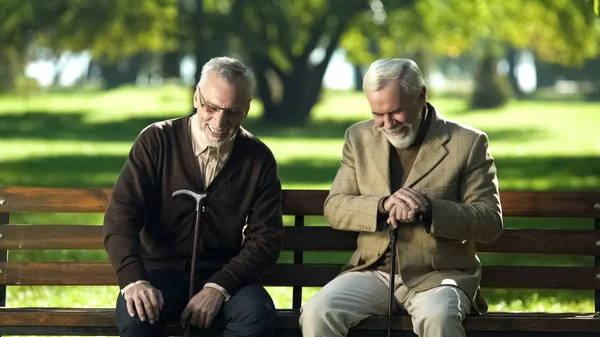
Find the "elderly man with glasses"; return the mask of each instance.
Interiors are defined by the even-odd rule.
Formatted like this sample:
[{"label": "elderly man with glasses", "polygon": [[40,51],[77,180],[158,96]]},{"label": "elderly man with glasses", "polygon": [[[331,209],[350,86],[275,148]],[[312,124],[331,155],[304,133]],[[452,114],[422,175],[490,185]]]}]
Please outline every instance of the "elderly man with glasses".
[{"label": "elderly man with glasses", "polygon": [[[104,244],[116,273],[120,291],[117,301],[116,321],[120,336],[168,336],[166,324],[176,322],[208,328],[218,316],[225,322],[224,336],[269,336],[272,332],[276,314],[272,299],[262,286],[257,283],[258,279],[275,265],[281,250],[282,236],[281,189],[275,158],[269,148],[240,125],[248,113],[254,85],[254,74],[239,61],[228,57],[219,57],[206,62],[193,99],[197,113],[148,125],[137,137],[116,183],[104,218]],[[192,200],[172,199],[173,191],[187,189],[206,194],[204,221],[199,230],[197,261],[195,268],[191,267],[196,205]],[[195,269],[194,295],[189,301],[190,272]]]}]

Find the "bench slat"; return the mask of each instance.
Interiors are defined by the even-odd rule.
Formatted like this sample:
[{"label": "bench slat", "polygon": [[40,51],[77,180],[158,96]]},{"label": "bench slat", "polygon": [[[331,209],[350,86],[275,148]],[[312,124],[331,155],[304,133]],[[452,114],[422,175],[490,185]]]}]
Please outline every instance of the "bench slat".
[{"label": "bench slat", "polygon": [[25,187],[5,187],[0,189],[0,198],[5,199],[6,203],[0,206],[0,211],[7,212],[39,212],[94,213],[101,213],[105,211],[112,189],[104,188],[47,188]]},{"label": "bench slat", "polygon": [[[48,263],[28,262],[0,263],[1,272],[0,277],[0,284],[13,285],[116,285],[116,280],[112,267],[109,263],[82,263],[76,262]],[[568,289],[600,289],[600,280],[596,279],[596,274],[600,273],[600,267],[539,267],[507,266],[484,266],[481,285],[485,287],[504,288],[545,288]],[[278,264],[271,273],[267,274],[263,279],[263,284],[269,286],[310,286],[317,287],[322,286],[339,274],[341,265],[310,265]]]},{"label": "bench slat", "polygon": [[[45,328],[50,327],[63,327],[71,329],[65,331],[84,331],[104,335],[113,335],[116,331],[114,324],[114,309],[102,308],[75,309],[65,308],[43,308],[39,309],[17,308],[0,308],[0,334],[17,333],[19,328],[29,331],[31,327]],[[551,331],[556,332],[577,331],[600,332],[600,319],[593,318],[593,314],[567,313],[556,314],[550,313],[490,313],[485,315],[468,317],[464,323],[466,330],[473,331]],[[299,314],[298,310],[278,310],[277,330],[297,330]],[[385,329],[387,322],[386,316],[374,316],[365,320],[352,330],[362,330]],[[395,330],[412,330],[412,324],[409,316],[396,316],[393,326]],[[177,324],[169,325],[169,331],[175,335],[181,335],[182,329]],[[43,334],[44,330],[36,330]],[[221,321],[214,324],[220,325]]]},{"label": "bench slat", "polygon": [[[0,198],[5,199],[6,203],[0,206],[0,212],[104,212],[112,190],[107,188],[87,189],[18,187],[17,187],[0,187]],[[578,192],[562,191],[558,192],[538,191],[500,191],[503,208],[503,215],[509,217],[591,217],[600,218],[600,210],[593,207],[596,203],[600,203],[600,192]],[[323,203],[327,195],[328,190],[283,190],[283,205],[284,214],[293,215],[321,215],[323,211]]]},{"label": "bench slat", "polygon": [[[600,240],[600,233],[592,230],[552,230],[530,229],[506,229],[496,241],[490,244],[477,244],[478,252],[535,253],[592,255],[600,255],[600,247],[596,246],[596,241]],[[13,250],[68,249],[102,250],[102,226],[72,225],[10,225],[0,228],[3,237],[0,241],[0,249]],[[357,232],[337,231],[327,227],[285,227],[283,250],[318,251],[353,251],[356,247]]]}]

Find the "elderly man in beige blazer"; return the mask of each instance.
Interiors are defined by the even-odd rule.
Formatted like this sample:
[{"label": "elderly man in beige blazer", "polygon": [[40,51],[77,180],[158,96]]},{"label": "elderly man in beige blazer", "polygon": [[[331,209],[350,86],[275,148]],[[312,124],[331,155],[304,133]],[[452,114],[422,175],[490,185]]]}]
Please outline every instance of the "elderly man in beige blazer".
[{"label": "elderly man in beige blazer", "polygon": [[[300,323],[304,337],[345,336],[350,328],[369,316],[387,314],[389,288],[390,256],[389,225],[397,229],[395,296],[398,304],[412,317],[413,329],[417,335],[427,337],[466,336],[461,322],[471,311],[485,312],[487,307],[480,294],[481,265],[476,253],[475,242],[492,242],[500,235],[503,226],[496,171],[493,158],[488,150],[488,136],[477,129],[443,118],[427,100],[425,83],[416,62],[406,59],[384,59],[373,62],[364,77],[363,86],[374,119],[355,124],[346,131],[341,164],[325,203],[325,218],[334,229],[359,232],[357,249],[340,275],[330,282],[303,306]],[[424,222],[414,220],[420,212],[423,216]]]}]

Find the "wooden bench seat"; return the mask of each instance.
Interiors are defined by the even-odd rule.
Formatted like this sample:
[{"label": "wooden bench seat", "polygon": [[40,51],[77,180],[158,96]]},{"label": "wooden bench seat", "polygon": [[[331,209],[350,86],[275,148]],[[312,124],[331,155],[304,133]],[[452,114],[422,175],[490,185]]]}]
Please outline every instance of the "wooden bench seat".
[{"label": "wooden bench seat", "polygon": [[[0,314],[3,334],[22,334],[24,327],[30,334],[51,335],[116,335],[116,329],[114,325],[114,309],[107,309],[89,308],[85,309],[63,308],[2,308]],[[533,313],[490,313],[485,315],[469,317],[463,324],[468,331],[489,332],[512,332],[517,331],[550,332],[598,331],[600,321],[594,314],[566,313],[545,314]],[[281,332],[285,330],[298,331],[299,311],[294,309],[279,309],[278,314],[277,329]],[[352,330],[366,332],[385,329],[387,322],[386,315],[368,318]],[[398,330],[411,331],[412,325],[409,316],[398,316],[393,327]],[[176,335],[182,335],[183,329],[176,325],[170,325],[169,330]],[[223,326],[217,322],[215,328]]]},{"label": "wooden bench seat", "polygon": [[[485,315],[468,317],[464,323],[469,336],[505,334],[539,336],[554,335],[577,336],[590,336],[600,333],[600,318],[596,317],[600,304],[600,192],[543,192],[505,191],[501,194],[504,217],[541,217],[551,222],[555,218],[582,218],[590,220],[586,228],[540,229],[506,229],[497,241],[490,244],[478,244],[477,248],[481,257],[487,254],[538,254],[548,258],[544,265],[484,265],[482,288],[537,289],[573,289],[594,291],[595,297],[595,311],[584,313],[553,313],[493,312]],[[46,224],[9,224],[9,214],[22,213],[101,213],[105,211],[110,193],[110,189],[60,189],[16,187],[0,188],[0,305],[5,306],[6,287],[18,285],[48,286],[103,285],[116,285],[115,274],[107,260],[95,262],[40,262],[7,260],[7,252],[29,250],[102,250],[102,226]],[[284,254],[289,254],[262,281],[263,285],[292,287],[293,299],[291,308],[278,308],[277,336],[299,335],[298,320],[303,288],[323,286],[340,272],[340,263],[309,262],[309,254],[316,252],[344,252],[348,254],[356,247],[356,233],[337,231],[325,226],[305,226],[306,216],[322,216],[323,203],[328,191],[286,190],[283,195],[283,213],[294,217],[293,226],[286,226],[284,236]],[[22,308],[2,307],[0,311],[0,335],[115,335],[114,308]],[[369,318],[353,329],[351,335],[377,335],[385,332],[386,316]],[[564,254],[590,257],[590,265],[552,265],[552,257]],[[410,317],[398,315],[394,327],[401,334],[412,335]],[[171,326],[173,333],[181,334],[180,327]]]}]

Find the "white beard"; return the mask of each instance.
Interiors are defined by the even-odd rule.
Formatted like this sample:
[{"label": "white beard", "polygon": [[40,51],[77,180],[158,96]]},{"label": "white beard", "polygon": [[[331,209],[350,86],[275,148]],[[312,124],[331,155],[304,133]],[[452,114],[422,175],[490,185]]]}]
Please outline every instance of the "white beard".
[{"label": "white beard", "polygon": [[416,138],[418,133],[418,125],[414,126],[403,126],[409,128],[408,132],[405,136],[400,136],[391,134],[386,130],[382,130],[384,134],[392,146],[399,149],[403,149],[407,148],[412,145]]},{"label": "white beard", "polygon": [[422,114],[423,113],[419,112],[417,123],[413,125],[404,124],[400,129],[408,129],[407,133],[400,135],[392,133],[388,130],[383,127],[378,128],[379,131],[383,132],[386,137],[392,146],[398,149],[403,149],[407,148],[412,145],[417,137],[419,128],[422,121]]},{"label": "white beard", "polygon": [[236,135],[235,134],[231,129],[227,129],[227,136],[221,139],[216,139],[209,135],[207,130],[208,126],[205,126],[202,130],[201,134],[204,139],[204,140],[209,147],[214,147],[218,148],[223,144],[234,137]]}]

